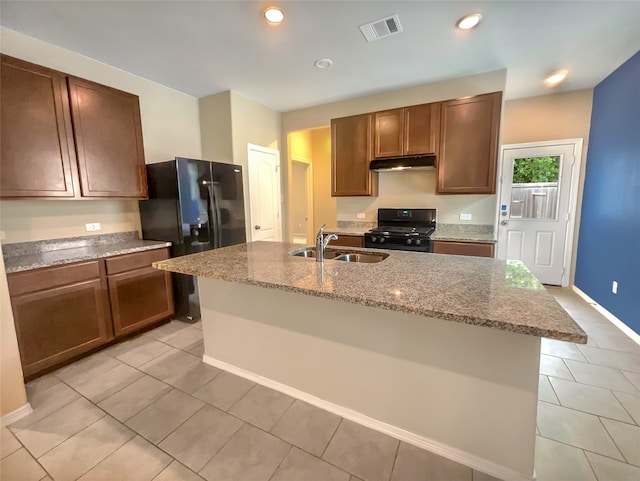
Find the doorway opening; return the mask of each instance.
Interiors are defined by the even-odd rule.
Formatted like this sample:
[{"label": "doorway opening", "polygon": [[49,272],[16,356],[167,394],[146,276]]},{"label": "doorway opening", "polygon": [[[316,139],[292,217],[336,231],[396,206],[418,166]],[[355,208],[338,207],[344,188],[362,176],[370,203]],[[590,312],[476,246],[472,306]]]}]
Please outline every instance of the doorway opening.
[{"label": "doorway opening", "polygon": [[498,249],[497,258],[522,261],[543,284],[568,286],[572,256],[579,172],[582,147],[582,138],[554,141],[506,145],[502,147],[502,170],[498,222]]},{"label": "doorway opening", "polygon": [[305,244],[309,243],[313,238],[313,172],[311,162],[292,158],[291,165],[291,170],[292,188],[290,194],[291,222],[292,242],[296,243]]}]

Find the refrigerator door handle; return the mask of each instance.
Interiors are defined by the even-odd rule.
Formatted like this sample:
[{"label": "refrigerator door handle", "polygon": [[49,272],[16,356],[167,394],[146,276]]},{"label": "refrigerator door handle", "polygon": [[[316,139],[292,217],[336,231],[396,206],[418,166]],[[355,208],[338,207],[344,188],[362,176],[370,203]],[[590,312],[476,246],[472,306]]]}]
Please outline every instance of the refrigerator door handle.
[{"label": "refrigerator door handle", "polygon": [[209,216],[212,222],[213,240],[213,247],[217,248],[221,247],[220,230],[221,230],[220,221],[220,211],[215,192],[215,188],[212,182],[206,182],[208,192],[210,201],[211,211]]}]

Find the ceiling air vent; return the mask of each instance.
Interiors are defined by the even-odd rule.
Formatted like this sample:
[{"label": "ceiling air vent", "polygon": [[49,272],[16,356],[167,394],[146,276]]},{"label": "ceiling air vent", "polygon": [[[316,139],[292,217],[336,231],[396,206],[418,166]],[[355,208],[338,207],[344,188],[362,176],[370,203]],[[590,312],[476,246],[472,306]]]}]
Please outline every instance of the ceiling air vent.
[{"label": "ceiling air vent", "polygon": [[369,42],[402,32],[402,27],[399,21],[397,14],[392,15],[392,16],[361,25],[359,27],[366,40]]}]

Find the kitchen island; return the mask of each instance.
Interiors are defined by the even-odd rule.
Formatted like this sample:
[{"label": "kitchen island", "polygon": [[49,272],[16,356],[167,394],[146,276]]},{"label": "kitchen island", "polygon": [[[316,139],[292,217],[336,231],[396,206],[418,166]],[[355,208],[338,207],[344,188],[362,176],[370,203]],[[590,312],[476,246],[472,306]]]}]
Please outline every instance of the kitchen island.
[{"label": "kitchen island", "polygon": [[204,361],[286,393],[504,480],[533,479],[533,469],[540,348],[540,337],[585,343],[587,337],[523,264],[492,259],[391,251],[384,261],[369,265],[330,260],[322,262],[290,255],[299,245],[283,243],[255,242],[154,263],[157,268],[199,276],[205,350]]}]

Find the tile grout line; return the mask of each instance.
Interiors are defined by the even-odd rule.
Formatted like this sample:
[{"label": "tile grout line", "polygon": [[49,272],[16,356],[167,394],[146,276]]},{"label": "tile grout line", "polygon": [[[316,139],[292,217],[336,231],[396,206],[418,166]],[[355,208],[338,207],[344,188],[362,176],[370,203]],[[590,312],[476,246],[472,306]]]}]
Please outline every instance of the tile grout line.
[{"label": "tile grout line", "polygon": [[[29,450],[12,431],[11,434],[16,440],[20,444],[20,448],[3,458],[4,459],[12,454],[19,451],[20,449],[24,449],[25,451],[34,461],[46,474],[42,479],[46,478],[48,475],[53,480],[53,476],[39,461]],[[6,425],[5,428],[9,428]]]},{"label": "tile grout line", "polygon": [[600,416],[598,416],[598,418],[605,431],[622,457],[625,463],[631,465],[631,463],[629,462],[624,454],[618,445],[618,444],[609,431]]},{"label": "tile grout line", "polygon": [[344,419],[343,417],[340,417],[340,420],[329,439],[319,458],[324,460],[324,456],[326,452],[326,451],[331,443],[341,424],[343,423]]},{"label": "tile grout line", "polygon": [[[399,452],[400,442],[398,439],[398,443],[396,447],[393,461],[389,477],[389,481],[393,478],[393,474],[398,456]],[[471,476],[473,479],[473,468],[468,468],[471,469]],[[470,480],[473,481],[473,480],[474,479]]]},{"label": "tile grout line", "polygon": [[[624,405],[616,394],[616,392],[621,393],[623,393],[622,391],[617,391],[611,390],[612,393],[621,405],[622,407],[627,413],[632,420],[634,426],[640,426],[636,420],[626,407]],[[626,423],[624,424],[628,424],[630,423]],[[627,393],[625,393],[625,394],[629,394]]]},{"label": "tile grout line", "polygon": [[290,445],[290,449],[289,450],[278,464],[276,468],[266,481],[271,481],[272,479],[278,471],[284,461],[289,455],[294,448],[296,446]]},{"label": "tile grout line", "polygon": [[[556,439],[540,434],[536,436],[538,436],[554,442],[568,446],[587,453],[592,453],[604,457],[613,461],[619,462],[625,464],[630,464],[615,458],[608,455],[595,451],[571,444],[567,442]],[[617,449],[617,444],[616,447]]]}]

